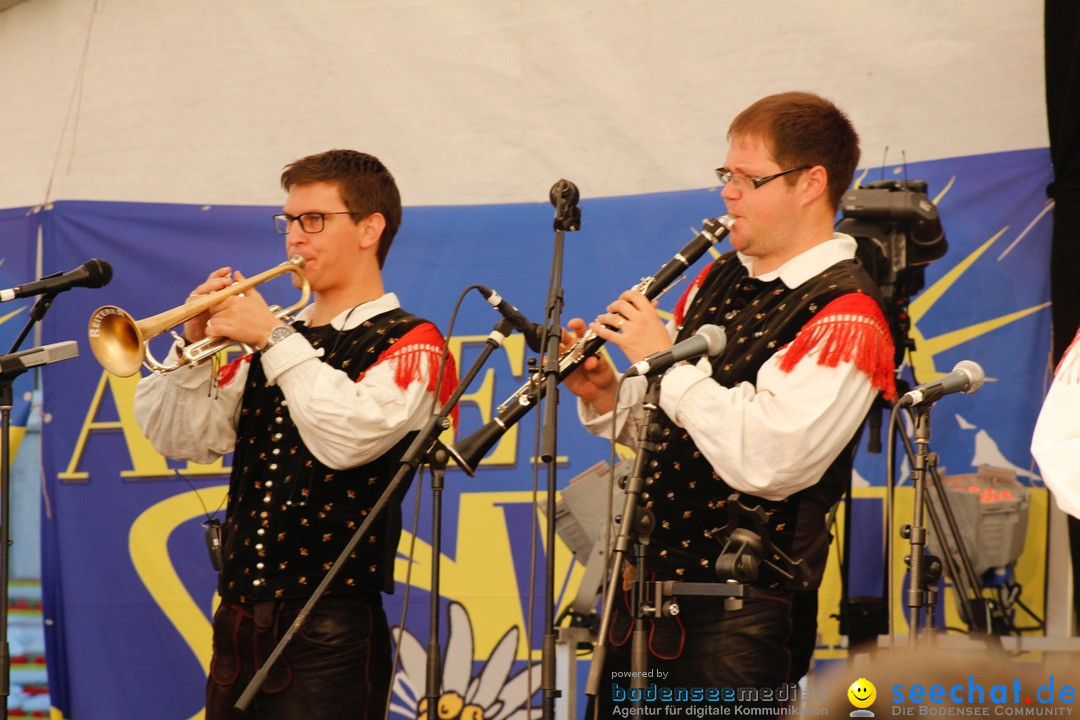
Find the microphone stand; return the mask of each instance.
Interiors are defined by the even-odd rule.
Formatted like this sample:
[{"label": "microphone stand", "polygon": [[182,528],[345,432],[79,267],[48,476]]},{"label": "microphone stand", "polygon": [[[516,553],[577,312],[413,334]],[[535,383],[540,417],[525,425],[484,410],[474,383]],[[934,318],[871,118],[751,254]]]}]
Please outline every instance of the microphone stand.
[{"label": "microphone stand", "polygon": [[936,567],[940,574],[940,562],[935,558],[925,556],[923,551],[927,540],[924,518],[925,479],[930,467],[936,466],[936,458],[929,453],[930,421],[930,407],[917,406],[914,413],[916,450],[912,472],[914,495],[913,524],[901,531],[910,544],[909,566],[910,570],[910,585],[907,597],[909,616],[909,645],[914,647],[919,640],[921,616],[919,611],[925,607],[932,612],[928,599],[928,584],[927,569]]},{"label": "microphone stand", "polygon": [[[436,720],[441,676],[441,653],[438,641],[439,554],[441,550],[441,498],[443,475],[449,455],[437,436],[450,427],[449,415],[493,351],[501,345],[513,327],[507,320],[500,320],[488,337],[478,357],[440,411],[432,415],[403,455],[397,472],[360,526],[353,535],[262,666],[257,670],[234,706],[238,710],[245,712],[267,679],[270,671],[303,624],[313,608],[339,573],[347,559],[394,496],[403,482],[410,479],[424,461],[431,465],[433,473],[433,493],[438,488],[433,509],[431,632],[428,649],[426,694],[428,701],[428,719]],[[461,466],[470,475],[474,475],[468,468]]]},{"label": "microphone stand", "polygon": [[[28,367],[12,371],[0,371],[0,699],[0,719],[7,720],[10,691],[11,658],[8,640],[10,565],[10,509],[11,499],[10,476],[10,441],[11,411],[13,407],[13,383]],[[43,319],[59,291],[41,295],[30,310],[28,321],[10,348],[9,353],[14,353],[29,334],[34,324]]]},{"label": "microphone stand", "polygon": [[580,196],[577,187],[568,180],[560,179],[551,189],[549,197],[556,209],[553,226],[555,232],[552,267],[548,290],[546,323],[544,334],[546,343],[542,368],[546,402],[542,431],[540,460],[547,465],[546,541],[544,614],[545,624],[541,656],[542,720],[553,720],[555,701],[560,694],[556,686],[556,637],[554,604],[556,528],[557,452],[557,424],[559,369],[559,354],[561,335],[561,313],[564,300],[561,284],[564,232],[579,230],[581,214],[577,204]]},{"label": "microphone stand", "polygon": [[439,607],[441,575],[440,563],[441,551],[441,543],[442,495],[445,472],[449,455],[440,442],[428,458],[431,475],[432,505],[431,583],[429,601],[429,623],[430,627],[427,651],[425,696],[427,700],[427,720],[438,720],[438,701],[441,695],[442,675],[441,659],[442,655],[439,639]]},{"label": "microphone stand", "polygon": [[[912,526],[901,528],[901,537],[907,539],[918,536],[925,540],[925,528],[915,532],[921,526],[924,507],[935,536],[940,538],[943,558],[928,555],[917,572],[915,565],[915,550],[913,546],[911,558],[911,590],[908,595],[912,608],[917,614],[917,607],[928,607],[928,617],[932,617],[939,593],[927,587],[916,587],[916,577],[923,586],[935,584],[940,576],[943,564],[961,599],[961,614],[965,622],[987,633],[989,639],[1001,640],[992,634],[996,620],[1002,628],[1015,627],[998,604],[983,597],[979,590],[980,583],[962,538],[957,520],[945,491],[944,484],[937,470],[937,453],[926,453],[926,447],[929,437],[929,417],[930,405],[912,408],[916,431],[916,443],[922,435],[924,439],[918,450],[914,449],[910,438],[903,431],[897,431],[913,468],[913,483],[916,471],[920,474],[922,487],[915,486],[915,514]],[[926,492],[927,472],[944,516],[944,525]],[[914,644],[919,624],[910,625],[909,644]],[[913,619],[918,623],[917,615],[909,615],[909,624]],[[933,627],[933,622],[928,620],[928,626]],[[959,563],[953,555],[953,551],[959,558]],[[951,538],[951,548],[947,538]]]},{"label": "microphone stand", "polygon": [[[644,476],[651,455],[656,448],[656,439],[659,429],[654,419],[659,409],[660,382],[658,376],[646,375],[648,383],[643,401],[644,417],[638,431],[638,447],[632,470],[626,482],[623,510],[619,520],[619,531],[612,549],[613,562],[597,637],[586,685],[585,694],[594,698],[598,696],[607,649],[606,645],[617,595],[622,583],[622,568],[632,545],[638,546],[637,555],[639,584],[644,582],[644,552],[641,550],[652,530],[655,521],[651,510],[640,511],[639,500],[643,492]],[[632,668],[631,687],[643,688],[647,662],[646,637],[635,604],[635,629],[632,636],[631,657]],[[635,601],[641,602],[645,593],[637,589]]]}]

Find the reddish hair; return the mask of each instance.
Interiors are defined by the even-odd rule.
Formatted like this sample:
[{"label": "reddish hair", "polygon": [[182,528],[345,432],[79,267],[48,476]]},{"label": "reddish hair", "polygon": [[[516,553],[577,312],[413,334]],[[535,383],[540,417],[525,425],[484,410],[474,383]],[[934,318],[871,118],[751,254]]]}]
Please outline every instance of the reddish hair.
[{"label": "reddish hair", "polygon": [[[838,207],[843,195],[851,185],[860,155],[859,138],[847,116],[830,101],[809,92],[789,92],[768,96],[756,102],[741,112],[732,122],[728,132],[728,138],[747,136],[761,138],[782,169],[820,165],[826,169],[828,180],[828,198],[834,209]],[[796,176],[790,175],[782,179],[793,184]]]}]

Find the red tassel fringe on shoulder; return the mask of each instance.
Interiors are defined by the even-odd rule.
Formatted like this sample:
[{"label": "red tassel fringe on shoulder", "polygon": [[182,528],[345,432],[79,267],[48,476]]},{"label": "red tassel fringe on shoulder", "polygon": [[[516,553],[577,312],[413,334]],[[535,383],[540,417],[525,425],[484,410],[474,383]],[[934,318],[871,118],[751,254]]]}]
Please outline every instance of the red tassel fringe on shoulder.
[{"label": "red tassel fringe on shoulder", "polygon": [[778,368],[788,373],[804,358],[813,351],[817,350],[817,364],[828,367],[835,367],[841,362],[854,362],[857,368],[869,376],[874,387],[883,393],[885,400],[896,400],[894,357],[894,349],[887,323],[876,301],[868,295],[856,292],[841,296],[824,307],[782,352]]},{"label": "red tassel fringe on shoulder", "polygon": [[[399,388],[404,389],[414,380],[422,377],[421,373],[422,363],[427,363],[428,391],[434,392],[439,373],[439,362],[445,342],[437,328],[432,323],[423,323],[412,329],[380,355],[373,366],[391,358],[395,360],[395,382]],[[458,385],[458,375],[455,361],[451,354],[447,354],[446,363],[438,393],[439,405],[445,404]],[[451,413],[452,423],[457,427],[459,412],[456,406]]]}]

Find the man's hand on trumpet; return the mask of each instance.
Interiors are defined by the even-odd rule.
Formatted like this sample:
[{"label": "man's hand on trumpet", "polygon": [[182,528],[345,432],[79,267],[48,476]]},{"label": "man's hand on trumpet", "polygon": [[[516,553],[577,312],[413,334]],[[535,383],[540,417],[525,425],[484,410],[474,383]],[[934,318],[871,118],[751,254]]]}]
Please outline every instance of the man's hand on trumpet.
[{"label": "man's hand on trumpet", "polygon": [[[223,267],[214,271],[208,276],[207,280],[194,289],[188,297],[187,303],[192,303],[211,293],[225,288],[232,284],[231,267]],[[182,335],[186,343],[199,342],[206,337],[206,325],[212,313],[208,310],[185,321]]]},{"label": "man's hand on trumpet", "polygon": [[[186,322],[183,336],[187,342],[197,342],[206,337],[224,337],[256,349],[261,349],[272,329],[284,323],[273,313],[259,292],[252,288],[241,294],[230,295],[211,308]],[[228,267],[223,267],[211,273],[207,280],[196,288],[189,297],[189,303],[205,295],[227,288],[235,282],[245,280],[243,274]]]}]

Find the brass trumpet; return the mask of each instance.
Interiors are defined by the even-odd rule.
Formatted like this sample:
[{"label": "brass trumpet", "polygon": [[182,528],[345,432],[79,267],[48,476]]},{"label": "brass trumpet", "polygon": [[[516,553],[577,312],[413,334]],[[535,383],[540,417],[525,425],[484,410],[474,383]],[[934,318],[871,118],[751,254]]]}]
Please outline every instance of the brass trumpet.
[{"label": "brass trumpet", "polygon": [[[545,386],[535,375],[496,408],[497,413],[490,421],[468,436],[446,448],[458,465],[471,476],[483,458],[499,439],[533,407],[533,397],[544,397]],[[730,215],[704,220],[701,231],[653,276],[644,278],[633,288],[641,292],[650,300],[655,299],[688,268],[705,254],[708,249],[723,240],[728,234],[735,221]],[[590,330],[560,357],[558,377],[560,382],[606,342]]]},{"label": "brass trumpet", "polygon": [[[96,310],[90,318],[88,331],[90,347],[98,361],[108,371],[123,378],[134,375],[142,365],[161,375],[187,365],[195,366],[235,343],[228,338],[210,337],[187,345],[180,350],[180,356],[174,364],[166,365],[157,362],[149,352],[148,344],[149,340],[199,315],[228,297],[241,294],[262,283],[286,273],[294,273],[301,281],[301,299],[289,308],[270,307],[277,318],[284,320],[307,304],[310,296],[310,286],[303,271],[304,259],[295,254],[291,259],[263,272],[183,305],[136,322],[128,313],[116,306],[104,306]],[[174,330],[173,337],[180,338]]]}]

